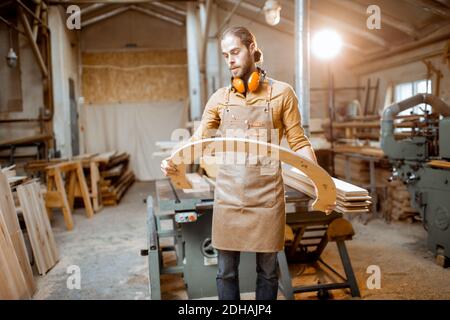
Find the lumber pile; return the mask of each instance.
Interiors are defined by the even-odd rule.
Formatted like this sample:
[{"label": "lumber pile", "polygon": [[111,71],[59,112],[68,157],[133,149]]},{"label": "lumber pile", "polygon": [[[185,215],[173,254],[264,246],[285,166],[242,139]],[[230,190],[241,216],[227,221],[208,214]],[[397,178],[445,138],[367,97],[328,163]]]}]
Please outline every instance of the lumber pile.
[{"label": "lumber pile", "polygon": [[112,152],[97,155],[94,160],[98,163],[98,167],[100,178],[100,187],[101,197],[103,205],[117,205],[128,189],[135,181],[135,176],[133,172],[129,167],[130,156],[126,153]]},{"label": "lumber pile", "polygon": [[349,176],[351,182],[359,186],[369,185],[370,179],[369,168],[369,164],[367,161],[356,158],[348,157],[350,158],[345,157],[344,155],[336,154],[334,159],[335,175],[337,178],[347,180],[346,171],[346,166],[348,166]]},{"label": "lumber pile", "polygon": [[387,191],[386,198],[382,203],[383,210],[386,217],[390,220],[395,220],[406,221],[410,223],[421,220],[420,213],[415,209],[411,207],[411,198],[406,186],[404,185],[402,181],[396,180],[387,183]]},{"label": "lumber pile", "polygon": [[[33,260],[39,274],[44,275],[57,263],[59,256],[44,202],[43,192],[38,181],[24,177],[17,177],[13,165],[12,167],[0,169],[0,299],[30,299],[36,291],[36,285],[31,264]],[[19,219],[24,221],[23,231]],[[31,251],[33,259],[28,255]]]},{"label": "lumber pile", "polygon": [[36,287],[25,243],[24,236],[20,227],[12,192],[8,181],[9,177],[2,171],[0,174],[0,300],[7,299],[27,299],[31,298],[35,291]]},{"label": "lumber pile", "polygon": [[45,172],[48,167],[54,165],[75,160],[81,161],[84,173],[95,212],[99,211],[103,205],[117,205],[128,189],[135,182],[135,176],[133,172],[129,167],[130,157],[129,153],[123,152],[112,151],[110,152],[80,155],[70,159],[33,160],[27,163],[25,169],[28,173],[41,172]]},{"label": "lumber pile", "polygon": [[[337,199],[335,211],[345,214],[358,214],[368,212],[371,202],[371,198],[367,190],[336,178],[332,178],[336,186]],[[284,165],[283,168],[283,180],[287,185],[300,191],[313,198],[316,196],[314,186],[311,180],[299,170],[290,166]]]}]

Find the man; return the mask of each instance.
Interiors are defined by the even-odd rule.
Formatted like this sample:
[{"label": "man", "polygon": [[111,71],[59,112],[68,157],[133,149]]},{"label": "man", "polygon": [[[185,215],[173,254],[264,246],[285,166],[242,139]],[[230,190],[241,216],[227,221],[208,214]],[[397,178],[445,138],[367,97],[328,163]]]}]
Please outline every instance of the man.
[{"label": "man", "polygon": [[[216,180],[215,199],[213,213],[212,240],[213,245],[218,251],[218,264],[217,283],[219,299],[236,300],[240,299],[238,271],[240,252],[256,252],[257,276],[256,299],[270,300],[277,298],[278,283],[277,268],[277,252],[284,249],[285,211],[284,187],[279,162],[270,161],[269,157],[257,157],[252,164],[248,155],[245,164],[225,164],[220,167]],[[209,137],[208,131],[217,130],[222,136],[233,130],[245,133],[246,138],[267,138],[267,142],[279,144],[281,139],[285,135],[290,148],[299,154],[317,163],[314,153],[301,125],[297,98],[291,86],[285,83],[268,78],[263,70],[257,67],[256,63],[262,63],[262,52],[258,49],[255,37],[249,30],[243,27],[234,27],[226,30],[221,37],[221,49],[232,76],[230,86],[219,89],[210,98],[205,108],[200,125],[190,140],[196,140]],[[171,162],[164,160],[160,167],[167,176],[176,173],[176,168]],[[272,131],[277,133],[274,138]]]}]

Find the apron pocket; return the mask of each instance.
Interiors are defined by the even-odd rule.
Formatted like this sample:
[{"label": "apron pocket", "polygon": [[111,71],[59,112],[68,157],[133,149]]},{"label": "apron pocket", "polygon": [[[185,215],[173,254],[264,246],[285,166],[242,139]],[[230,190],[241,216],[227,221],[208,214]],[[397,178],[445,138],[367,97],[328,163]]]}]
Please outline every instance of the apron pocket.
[{"label": "apron pocket", "polygon": [[279,171],[274,174],[265,175],[261,174],[262,166],[256,167],[246,167],[246,174],[244,180],[244,192],[243,207],[253,207],[272,208],[276,204],[277,194],[277,187],[279,183],[280,177]]},{"label": "apron pocket", "polygon": [[232,166],[224,165],[219,168],[218,174],[216,179],[215,194],[215,200],[216,204],[223,205],[229,205],[239,207],[241,207],[243,203],[242,201],[243,193],[243,177],[242,170],[240,170],[241,166],[231,165]]}]

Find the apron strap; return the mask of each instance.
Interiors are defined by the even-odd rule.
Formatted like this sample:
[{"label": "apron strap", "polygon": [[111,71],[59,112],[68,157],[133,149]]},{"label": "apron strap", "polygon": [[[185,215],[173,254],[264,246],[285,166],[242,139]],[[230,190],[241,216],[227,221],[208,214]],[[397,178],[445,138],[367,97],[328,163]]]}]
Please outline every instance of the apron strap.
[{"label": "apron strap", "polygon": [[225,106],[228,108],[230,96],[232,87],[231,86],[230,84],[228,87],[228,90],[226,90],[225,97]]},{"label": "apron strap", "polygon": [[272,79],[268,79],[267,98],[266,96],[267,107],[269,110],[269,107],[272,95],[272,87],[273,83]]}]

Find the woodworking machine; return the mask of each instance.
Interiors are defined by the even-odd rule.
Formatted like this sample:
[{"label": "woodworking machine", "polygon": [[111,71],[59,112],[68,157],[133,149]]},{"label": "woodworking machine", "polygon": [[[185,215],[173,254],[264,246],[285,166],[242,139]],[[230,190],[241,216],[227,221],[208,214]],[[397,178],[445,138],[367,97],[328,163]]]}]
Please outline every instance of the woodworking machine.
[{"label": "woodworking machine", "polygon": [[[141,253],[148,256],[150,290],[151,300],[162,299],[161,293],[164,282],[163,276],[170,274],[181,274],[186,286],[188,298],[193,299],[217,296],[216,280],[217,268],[217,253],[211,244],[211,231],[214,190],[198,192],[176,189],[169,180],[157,180],[156,185],[156,197],[149,196],[146,200],[148,217],[148,248]],[[286,186],[286,204],[291,208],[287,213],[287,224],[293,229],[292,240],[286,246],[286,255],[284,251],[278,252],[278,262],[280,275],[279,288],[287,299],[294,299],[295,293],[308,292],[317,292],[319,298],[327,298],[329,290],[349,288],[352,297],[360,297],[359,290],[347,250],[344,242],[352,239],[353,231],[350,223],[342,218],[342,214],[335,212],[328,214],[318,211],[308,211],[310,198],[296,190]],[[333,283],[320,283],[316,285],[292,286],[287,260],[299,263],[311,263],[339,276],[342,281]],[[254,292],[256,282],[256,258],[254,253],[241,253],[239,272],[240,292]],[[345,274],[345,278],[321,259],[321,254],[329,242],[335,242]],[[168,257],[172,253],[172,260]]]},{"label": "woodworking machine", "polygon": [[[393,172],[392,179],[400,179],[406,185],[411,196],[411,205],[420,212],[423,224],[428,233],[427,246],[435,254],[437,264],[448,268],[450,260],[450,106],[434,95],[428,94],[419,94],[392,105],[385,109],[383,113],[381,127],[381,147],[390,160],[393,166]],[[397,113],[422,104],[429,104],[432,108],[432,113],[426,113],[420,118],[415,120],[408,135],[398,139],[394,133],[395,126],[394,122]]]}]

